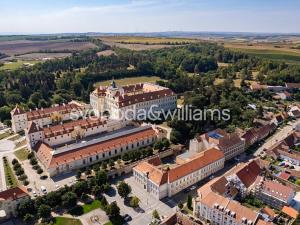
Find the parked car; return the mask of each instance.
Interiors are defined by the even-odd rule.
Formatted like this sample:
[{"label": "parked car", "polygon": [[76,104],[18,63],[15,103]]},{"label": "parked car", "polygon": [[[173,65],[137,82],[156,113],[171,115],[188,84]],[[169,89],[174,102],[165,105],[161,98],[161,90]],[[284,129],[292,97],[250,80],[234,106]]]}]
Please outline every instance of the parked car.
[{"label": "parked car", "polygon": [[189,193],[190,189],[186,188],[186,190],[185,188],[183,192],[185,193]]},{"label": "parked car", "polygon": [[34,197],[37,197],[37,195],[36,191],[32,191]]},{"label": "parked car", "polygon": [[194,185],[190,187],[190,191],[192,191],[196,189],[197,187]]},{"label": "parked car", "polygon": [[126,214],[123,216],[124,221],[127,222],[131,221],[132,219],[132,217],[130,215]]},{"label": "parked car", "polygon": [[47,194],[47,189],[43,186],[41,186],[41,190],[43,194]]}]

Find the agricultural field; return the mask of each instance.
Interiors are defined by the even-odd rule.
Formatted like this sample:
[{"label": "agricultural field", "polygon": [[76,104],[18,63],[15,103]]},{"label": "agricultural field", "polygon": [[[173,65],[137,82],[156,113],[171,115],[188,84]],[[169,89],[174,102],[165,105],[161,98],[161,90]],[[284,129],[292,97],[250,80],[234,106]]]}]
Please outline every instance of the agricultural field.
[{"label": "agricultural field", "polygon": [[26,54],[15,56],[16,59],[21,60],[29,61],[38,60],[58,59],[64,58],[73,55],[70,53],[28,53],[30,54]]},{"label": "agricultural field", "polygon": [[99,39],[103,41],[103,43],[108,45],[111,46],[115,46],[120,48],[124,48],[132,50],[140,51],[145,50],[158,49],[171,47],[180,45],[188,43],[193,43],[198,41],[199,40],[188,38],[175,38],[155,37],[133,36],[107,36],[103,37],[99,37]]},{"label": "agricultural field", "polygon": [[[214,85],[218,85],[223,83],[225,80],[225,79],[218,78],[214,81]],[[240,86],[241,82],[241,79],[235,79],[234,82],[234,86],[238,88],[242,87]],[[257,81],[247,80],[244,82],[249,83],[251,84],[256,82]]]},{"label": "agricultural field", "polygon": [[5,62],[3,66],[0,67],[0,70],[15,70],[27,65],[29,65],[30,66],[35,64],[39,62],[40,61],[34,60],[25,61],[23,60],[18,60],[15,62]]},{"label": "agricultural field", "polygon": [[300,49],[295,48],[295,43],[284,44],[280,43],[260,43],[238,42],[240,43],[225,42],[224,47],[234,51],[244,52],[250,55],[253,55],[259,57],[265,58],[276,61],[283,61],[287,63],[294,64],[300,64]]},{"label": "agricultural field", "polygon": [[[124,86],[126,85],[140,83],[144,82],[155,83],[155,82],[160,80],[162,79],[156,76],[141,76],[139,77],[133,77],[121,79],[117,79],[115,80],[116,84],[120,86]],[[95,85],[96,87],[101,86],[107,86],[111,84],[111,80],[106,80],[108,81],[97,82]]]},{"label": "agricultural field", "polygon": [[21,40],[17,40],[15,41],[4,41],[0,42],[0,52],[2,52],[10,56],[21,55],[28,53],[38,52],[43,51],[54,51],[58,52],[75,51],[80,51],[94,48],[97,46],[96,45],[90,42],[73,42],[64,40],[54,41],[39,41]]}]

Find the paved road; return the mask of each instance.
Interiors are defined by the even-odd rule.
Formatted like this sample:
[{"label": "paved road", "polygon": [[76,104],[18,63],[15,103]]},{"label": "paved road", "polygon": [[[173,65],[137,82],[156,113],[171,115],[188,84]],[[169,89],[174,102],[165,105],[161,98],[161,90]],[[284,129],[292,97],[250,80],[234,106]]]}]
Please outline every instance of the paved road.
[{"label": "paved road", "polygon": [[297,120],[292,122],[291,122],[282,128],[278,128],[280,129],[273,135],[267,139],[263,145],[259,148],[258,149],[254,154],[254,156],[258,156],[264,149],[268,149],[269,148],[277,142],[284,139],[293,129],[299,122],[300,124],[300,119]]}]

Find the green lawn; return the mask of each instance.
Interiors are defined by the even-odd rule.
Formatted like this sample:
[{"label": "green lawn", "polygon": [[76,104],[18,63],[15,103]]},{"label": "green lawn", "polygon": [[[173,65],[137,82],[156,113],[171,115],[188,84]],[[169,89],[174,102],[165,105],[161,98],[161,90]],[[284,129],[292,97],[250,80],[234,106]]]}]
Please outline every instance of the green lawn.
[{"label": "green lawn", "polygon": [[28,157],[29,152],[27,148],[24,148],[20,149],[14,152],[14,155],[21,161],[23,161],[27,159]]},{"label": "green lawn", "polygon": [[64,217],[57,217],[56,216],[54,225],[82,225],[81,221],[77,219],[70,218]]},{"label": "green lawn", "polygon": [[7,186],[14,187],[18,186],[17,185],[17,180],[10,165],[9,164],[8,159],[6,157],[7,161],[6,162],[3,158],[3,162],[5,174],[5,178]]},{"label": "green lawn", "polygon": [[[162,80],[159,77],[155,76],[140,76],[136,77],[132,77],[121,79],[116,79],[115,81],[118,86],[122,86],[126,85],[139,83],[143,82],[147,82],[154,83],[157,81]],[[104,81],[96,83],[95,86],[107,86],[111,84],[111,80],[106,80],[108,81]]]},{"label": "green lawn", "polygon": [[99,200],[95,200],[90,204],[86,204],[82,206],[83,210],[84,215],[85,214],[89,212],[99,208],[103,208],[100,201]]}]

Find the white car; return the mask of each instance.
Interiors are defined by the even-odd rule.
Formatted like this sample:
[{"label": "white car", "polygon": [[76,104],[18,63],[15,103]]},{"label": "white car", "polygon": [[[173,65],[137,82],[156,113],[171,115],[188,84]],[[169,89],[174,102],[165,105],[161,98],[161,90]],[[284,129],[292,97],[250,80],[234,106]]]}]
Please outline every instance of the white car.
[{"label": "white car", "polygon": [[47,194],[47,189],[43,186],[41,186],[41,190],[43,194]]},{"label": "white car", "polygon": [[37,197],[37,195],[36,191],[32,191],[33,196],[36,197]]},{"label": "white car", "polygon": [[191,192],[192,191],[196,189],[197,187],[194,185],[190,187]]}]

